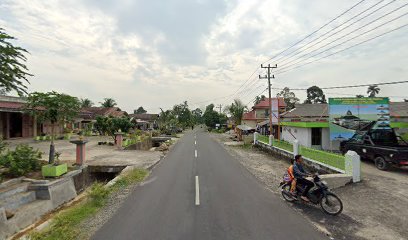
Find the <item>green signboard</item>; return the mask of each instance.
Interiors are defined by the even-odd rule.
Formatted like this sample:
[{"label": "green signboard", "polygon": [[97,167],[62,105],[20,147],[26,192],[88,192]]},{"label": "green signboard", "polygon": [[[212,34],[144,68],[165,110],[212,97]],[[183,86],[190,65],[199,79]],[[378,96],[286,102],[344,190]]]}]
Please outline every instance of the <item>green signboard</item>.
[{"label": "green signboard", "polygon": [[352,137],[356,131],[363,131],[369,128],[390,128],[389,98],[329,98],[329,119],[330,137],[331,141],[341,141],[346,140]]}]

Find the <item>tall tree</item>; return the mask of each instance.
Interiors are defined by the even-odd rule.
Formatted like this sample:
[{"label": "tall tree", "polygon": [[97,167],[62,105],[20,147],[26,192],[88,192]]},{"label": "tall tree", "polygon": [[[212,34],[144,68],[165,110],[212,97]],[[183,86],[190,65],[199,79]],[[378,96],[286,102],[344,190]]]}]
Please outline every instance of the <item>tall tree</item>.
[{"label": "tall tree", "polygon": [[176,105],[173,108],[173,113],[176,117],[180,125],[184,128],[191,125],[192,123],[192,115],[190,110],[189,109],[187,101],[184,101],[183,103]]},{"label": "tall tree", "polygon": [[325,95],[322,89],[316,86],[313,86],[307,89],[307,99],[303,102],[306,103],[312,104],[321,103],[327,103]]},{"label": "tall tree", "polygon": [[16,39],[4,32],[4,29],[0,28],[0,88],[7,92],[12,91],[16,91],[20,96],[28,93],[25,84],[29,84],[27,77],[32,75],[28,73],[28,69],[25,64],[28,59],[24,56],[29,52],[23,48],[15,46],[9,41]]},{"label": "tall tree", "polygon": [[137,109],[133,111],[135,112],[133,113],[138,114],[143,114],[148,112],[141,106]]},{"label": "tall tree", "polygon": [[260,95],[262,96],[256,96],[255,100],[254,101],[254,105],[256,105],[260,103],[262,101],[266,99],[265,95]]},{"label": "tall tree", "polygon": [[217,111],[214,110],[214,104],[208,104],[210,105],[206,106],[206,109],[203,115],[203,119],[206,126],[214,128],[217,123],[220,123],[219,115]]},{"label": "tall tree", "polygon": [[196,109],[191,111],[192,114],[193,124],[199,124],[203,123],[202,117],[203,113],[201,109],[200,108],[196,108]]},{"label": "tall tree", "polygon": [[284,89],[280,91],[277,95],[277,97],[281,97],[283,98],[288,110],[295,108],[295,104],[299,102],[299,98],[297,98],[294,92],[290,91],[291,90],[287,87],[284,88]]},{"label": "tall tree", "polygon": [[115,107],[117,104],[115,100],[111,98],[104,98],[104,102],[101,102],[101,106],[107,108],[111,107]]},{"label": "tall tree", "polygon": [[372,85],[368,87],[367,91],[368,97],[374,97],[380,92],[380,88],[376,85]]},{"label": "tall tree", "polygon": [[93,106],[94,104],[91,100],[87,98],[84,98],[80,100],[81,106],[83,108],[88,108]]},{"label": "tall tree", "polygon": [[226,111],[231,115],[236,125],[240,125],[242,120],[243,115],[247,107],[238,99],[235,99],[233,103],[230,105],[226,107]]},{"label": "tall tree", "polygon": [[81,105],[79,100],[75,97],[53,91],[52,92],[42,93],[38,92],[30,93],[27,98],[26,109],[30,114],[36,116],[39,122],[50,121],[52,126],[51,129],[51,139],[49,159],[49,163],[52,164],[54,161],[55,149],[54,140],[55,136],[54,131],[54,126],[59,123],[62,124],[66,122],[72,121],[78,113]]}]

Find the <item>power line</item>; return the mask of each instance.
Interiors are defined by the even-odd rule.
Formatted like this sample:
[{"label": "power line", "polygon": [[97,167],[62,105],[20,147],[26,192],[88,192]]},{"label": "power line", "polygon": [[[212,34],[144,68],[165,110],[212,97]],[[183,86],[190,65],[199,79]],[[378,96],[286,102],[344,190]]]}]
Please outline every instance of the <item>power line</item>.
[{"label": "power line", "polygon": [[[387,13],[387,14],[383,15],[376,19],[350,32],[341,36],[330,42],[308,53],[301,56],[297,59],[290,61],[279,66],[283,68],[281,70],[295,65],[306,60],[321,54],[341,45],[357,38],[375,30],[388,24],[403,17],[408,14],[408,12],[401,15],[385,22],[385,23],[379,25],[371,29],[357,35],[347,40],[333,46],[325,50],[313,55],[306,58],[307,59],[301,59],[304,57],[325,47],[345,37],[350,35],[350,34],[362,29],[363,28],[375,22],[384,17],[389,15],[394,12],[404,7],[408,6],[408,2],[402,6]],[[289,64],[297,60],[301,60],[297,62],[295,63],[291,64]]]},{"label": "power line", "polygon": [[[335,89],[350,88],[365,87],[374,85],[378,86],[385,85],[392,85],[397,84],[408,83],[408,80],[404,81],[399,81],[380,83],[363,84],[355,85],[338,86],[326,87],[321,87],[320,89],[324,90],[325,89]],[[307,88],[288,88],[292,91],[303,91],[309,89]],[[278,90],[283,90],[283,88],[272,88]]]},{"label": "power line", "polygon": [[[370,16],[376,12],[384,8],[392,3],[396,1],[397,0],[393,0],[382,6],[376,9],[370,13],[364,16],[344,27],[338,31],[335,32],[317,42],[316,41],[323,37],[342,26],[364,13],[371,9],[379,4],[385,0],[380,1],[361,12],[344,22],[328,31],[311,41],[293,51],[288,55],[286,57],[282,62],[279,62],[280,66],[287,60],[293,57],[298,55],[303,52],[315,46],[325,40],[352,26],[353,25],[358,22]],[[307,46],[309,46],[307,48],[303,48]],[[311,45],[310,46],[311,43],[315,43]],[[295,53],[294,55],[291,53]],[[296,50],[301,50],[299,51]]]},{"label": "power line", "polygon": [[364,2],[366,0],[362,0],[360,1],[342,13],[325,24],[320,27],[316,30],[306,36],[300,40],[290,46],[274,56],[270,58],[261,64],[264,64],[268,62],[278,56],[302,42],[322,29],[330,24],[353,9],[357,6]]},{"label": "power line", "polygon": [[388,31],[381,34],[368,39],[348,47],[335,52],[325,56],[321,57],[317,59],[289,69],[280,72],[274,73],[276,74],[280,74],[291,71],[298,68],[303,67],[312,63],[316,62],[320,60],[334,55],[360,45],[373,40],[377,38],[381,37],[385,35],[393,32],[403,28],[407,26],[408,24],[406,24]]}]

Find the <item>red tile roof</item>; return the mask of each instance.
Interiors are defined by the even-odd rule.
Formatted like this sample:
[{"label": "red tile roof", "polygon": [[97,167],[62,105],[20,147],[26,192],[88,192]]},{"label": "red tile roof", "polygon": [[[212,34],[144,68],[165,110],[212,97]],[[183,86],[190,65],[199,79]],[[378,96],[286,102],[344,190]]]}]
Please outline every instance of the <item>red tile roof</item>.
[{"label": "red tile roof", "polygon": [[18,102],[0,102],[0,108],[5,109],[14,109],[23,110],[24,106],[24,103]]},{"label": "red tile roof", "polygon": [[[252,107],[254,109],[268,109],[269,107],[269,98],[264,98],[266,99],[259,102],[259,103]],[[278,99],[279,103],[278,101],[279,107],[286,107],[286,103],[285,103],[283,98],[272,98],[272,101]]]},{"label": "red tile roof", "polygon": [[256,114],[255,110],[253,110],[249,112],[243,114],[243,118],[241,119],[246,120],[256,120]]}]

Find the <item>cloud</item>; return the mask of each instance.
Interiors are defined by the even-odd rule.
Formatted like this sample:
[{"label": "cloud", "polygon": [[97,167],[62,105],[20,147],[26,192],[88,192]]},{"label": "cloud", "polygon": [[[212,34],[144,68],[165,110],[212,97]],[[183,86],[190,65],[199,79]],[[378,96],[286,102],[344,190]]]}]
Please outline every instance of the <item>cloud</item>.
[{"label": "cloud", "polygon": [[[198,0],[139,1],[129,0],[112,1],[104,0],[68,0],[64,1],[18,0],[3,0],[0,4],[0,25],[19,40],[15,42],[30,51],[28,66],[34,75],[30,89],[34,91],[58,90],[81,97],[87,97],[98,103],[105,97],[114,97],[122,108],[130,111],[141,105],[155,112],[186,100],[193,106],[203,107],[212,101],[201,103],[205,100],[217,98],[237,92],[237,96],[222,98],[213,102],[227,104],[235,97],[240,97],[246,104],[266,87],[266,81],[257,79],[257,75],[264,72],[257,70],[260,64],[321,26],[354,4],[355,0],[335,1],[316,0],[311,4],[302,0],[286,1],[281,0],[267,1],[224,0],[220,1]],[[287,73],[277,74],[272,86],[307,87],[312,85],[325,86],[398,80],[406,80],[407,73],[407,30],[405,29],[331,57]],[[339,25],[343,21],[375,3],[365,2],[342,18],[330,24],[327,29]],[[354,29],[403,4],[394,3],[355,25]],[[380,89],[382,94],[406,95],[402,88],[387,86]],[[400,25],[404,21],[397,21],[367,35],[372,36]],[[365,92],[365,89],[341,90],[350,94]],[[330,38],[310,50],[317,49],[323,44],[334,40]],[[349,41],[348,46],[366,38]],[[282,60],[267,62],[282,65]],[[305,92],[296,92],[302,99]],[[397,12],[384,20],[397,16]],[[246,81],[244,87],[236,91]]]}]

